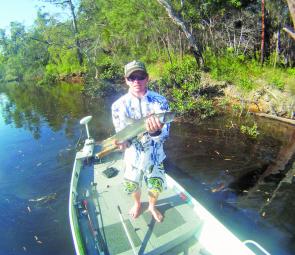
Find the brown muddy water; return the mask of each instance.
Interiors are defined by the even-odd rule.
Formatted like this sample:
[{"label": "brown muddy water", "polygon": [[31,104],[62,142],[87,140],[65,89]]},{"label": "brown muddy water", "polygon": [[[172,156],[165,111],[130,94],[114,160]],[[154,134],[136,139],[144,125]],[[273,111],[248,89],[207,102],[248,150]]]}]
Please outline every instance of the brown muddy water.
[{"label": "brown muddy water", "polygon": [[[94,115],[90,125],[90,133],[98,140],[104,139],[114,133],[110,116],[110,105],[112,100],[90,100],[82,95],[81,87],[65,84],[59,87],[48,89],[29,87],[23,89],[5,88],[0,95],[0,153],[1,157],[0,178],[0,255],[31,254],[74,254],[68,218],[68,196],[72,167],[77,143],[83,129],[79,124],[79,120],[86,115]],[[242,118],[234,115],[225,115],[204,121],[186,122],[175,121],[171,127],[170,137],[165,146],[167,155],[166,164],[167,171],[222,222],[243,240],[250,239],[257,241],[273,254],[295,254],[295,219],[294,178],[287,175],[294,170],[294,139],[295,127],[271,120],[250,116]],[[259,135],[254,139],[240,132],[240,125],[251,126],[256,122]],[[261,178],[267,173],[266,178]]]}]

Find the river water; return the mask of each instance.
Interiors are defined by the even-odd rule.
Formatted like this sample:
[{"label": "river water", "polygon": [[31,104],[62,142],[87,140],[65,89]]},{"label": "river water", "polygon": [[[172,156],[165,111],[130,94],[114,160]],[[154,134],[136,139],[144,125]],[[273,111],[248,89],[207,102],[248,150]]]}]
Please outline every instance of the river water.
[{"label": "river water", "polygon": [[[0,176],[0,255],[36,254],[49,255],[74,254],[68,218],[68,196],[71,173],[77,143],[82,131],[78,121],[87,114],[94,117],[90,125],[90,131],[94,138],[101,140],[114,133],[110,117],[110,100],[90,100],[84,96],[79,85],[70,85],[64,84],[50,89],[43,89],[31,86],[23,87],[11,86],[0,91],[0,153],[1,157]],[[234,231],[243,239],[252,239],[257,241],[274,254],[294,254],[295,223],[294,218],[295,204],[293,195],[294,183],[281,185],[281,189],[275,190],[283,174],[274,174],[260,185],[256,184],[261,174],[272,166],[276,169],[276,162],[283,161],[284,155],[293,148],[294,127],[265,119],[255,119],[251,116],[246,119],[233,116],[220,116],[213,119],[203,121],[185,122],[177,120],[172,124],[170,138],[166,143],[167,160],[166,164],[168,172],[211,211],[229,228]],[[251,126],[256,122],[260,133],[255,140],[239,131],[240,124]],[[291,168],[294,161],[294,153],[287,168]]]}]

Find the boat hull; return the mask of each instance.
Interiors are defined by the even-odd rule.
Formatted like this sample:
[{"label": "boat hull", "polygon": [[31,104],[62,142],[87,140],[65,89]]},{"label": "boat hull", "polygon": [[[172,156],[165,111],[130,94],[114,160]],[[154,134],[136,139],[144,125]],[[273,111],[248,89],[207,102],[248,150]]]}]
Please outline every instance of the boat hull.
[{"label": "boat hull", "polygon": [[[167,190],[162,193],[158,201],[158,207],[165,217],[163,223],[156,223],[146,210],[148,202],[146,188],[142,187],[142,215],[137,219],[131,219],[128,214],[128,210],[132,205],[132,199],[124,193],[122,187],[123,161],[120,153],[113,153],[102,160],[96,160],[88,158],[76,157],[72,174],[69,204],[69,213],[70,223],[76,254],[80,255],[89,254],[181,254],[198,254],[251,255],[255,254],[235,235],[222,224],[201,204],[194,198],[180,185],[167,174]],[[110,167],[118,170],[118,174],[110,178],[106,177],[102,172]],[[118,209],[118,205],[122,212],[122,221]],[[129,241],[128,235],[131,236]]]}]

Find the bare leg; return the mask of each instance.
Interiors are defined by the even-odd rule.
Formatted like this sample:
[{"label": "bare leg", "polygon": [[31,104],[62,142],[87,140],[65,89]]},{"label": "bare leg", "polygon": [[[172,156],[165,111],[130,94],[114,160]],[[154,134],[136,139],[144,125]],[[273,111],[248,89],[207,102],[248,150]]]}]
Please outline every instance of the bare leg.
[{"label": "bare leg", "polygon": [[137,218],[139,216],[141,207],[141,203],[140,199],[141,197],[141,193],[139,189],[138,191],[137,191],[133,193],[132,192],[132,197],[134,201],[134,205],[133,206],[130,210],[129,213],[133,219]]},{"label": "bare leg", "polygon": [[157,222],[162,222],[163,218],[163,216],[160,212],[156,207],[156,205],[155,207],[159,194],[160,193],[154,192],[149,192],[149,205],[148,209],[151,213],[154,218]]}]

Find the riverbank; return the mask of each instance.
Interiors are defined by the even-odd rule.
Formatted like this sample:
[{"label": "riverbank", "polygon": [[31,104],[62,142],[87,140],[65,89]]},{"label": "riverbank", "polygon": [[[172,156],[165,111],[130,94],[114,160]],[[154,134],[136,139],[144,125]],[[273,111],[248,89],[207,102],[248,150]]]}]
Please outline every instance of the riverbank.
[{"label": "riverbank", "polygon": [[[264,117],[270,116],[281,121],[290,120],[289,123],[295,125],[295,95],[291,88],[295,89],[295,77],[294,80],[294,86],[290,83],[286,89],[280,89],[276,86],[261,80],[261,84],[255,85],[255,89],[247,90],[242,88],[232,82],[214,79],[209,72],[192,71],[194,68],[187,63],[183,65],[180,63],[176,66],[161,72],[153,70],[160,69],[159,66],[150,66],[151,71],[149,88],[166,96],[171,103],[172,109],[188,119],[197,117],[203,119],[210,117],[220,112],[238,112],[240,115],[245,113],[266,114]],[[84,89],[85,93],[92,98],[96,97],[100,98],[112,95],[125,93],[127,89],[122,79],[118,80],[92,79],[90,82],[86,81]]]},{"label": "riverbank", "polygon": [[[218,81],[212,78],[209,73],[202,73],[201,78],[201,86],[203,90],[210,92],[216,95],[215,99],[218,101],[218,105],[223,105],[227,104],[242,111],[254,113],[261,113],[268,114],[264,117],[267,117],[267,115],[280,117],[277,120],[283,121],[286,119],[295,119],[295,95],[293,93],[291,89],[285,90],[281,90],[274,86],[269,85],[261,86],[254,90],[248,91],[242,90],[236,86],[228,82],[224,81]],[[293,124],[292,120],[290,123],[295,125],[295,120]],[[294,89],[295,87],[295,78],[294,80]]]}]

